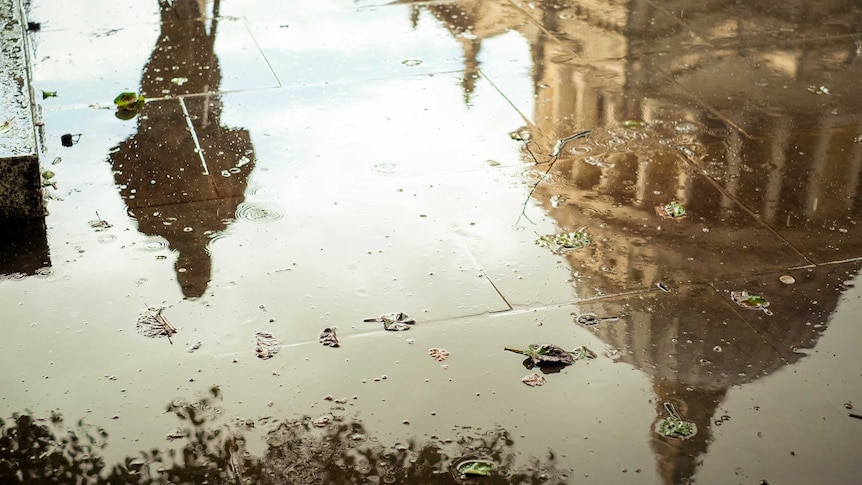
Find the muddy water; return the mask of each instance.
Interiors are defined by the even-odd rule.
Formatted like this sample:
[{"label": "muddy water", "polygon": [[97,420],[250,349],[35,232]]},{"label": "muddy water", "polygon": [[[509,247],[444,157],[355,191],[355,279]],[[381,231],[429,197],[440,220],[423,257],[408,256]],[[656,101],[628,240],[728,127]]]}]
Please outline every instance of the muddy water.
[{"label": "muddy water", "polygon": [[[62,3],[32,0],[29,16],[42,27],[31,34],[35,88],[58,93],[42,101],[44,168],[53,172],[46,224],[2,225],[0,297],[7,335],[0,343],[0,414],[47,418],[56,409],[79,435],[90,433],[106,445],[100,454],[117,477],[130,470],[182,482],[244,480],[279,483],[456,482],[461,460],[490,459],[499,469],[488,483],[851,483],[861,470],[854,452],[862,442],[862,421],[847,415],[862,398],[855,353],[859,346],[859,175],[862,170],[862,119],[853,87],[859,76],[862,14],[852,2],[795,2],[782,8],[662,1],[613,4],[486,1],[384,2],[152,2],[130,7],[112,2]],[[548,342],[570,350],[584,345],[598,355],[556,372],[524,368],[522,357],[502,349]],[[111,100],[123,90],[144,93],[148,103],[129,119],[118,119]],[[176,331],[140,333],[135,322],[149,306]],[[538,238],[579,231],[589,242],[576,250],[537,242]],[[417,322],[406,331],[386,331],[378,316],[403,311]],[[681,440],[658,433],[673,420],[669,408],[697,431]],[[154,450],[210,450],[196,462],[145,451]],[[320,331],[334,326],[339,347],[320,345]],[[35,434],[41,429],[20,418],[4,423]],[[538,388],[520,382],[535,371],[546,379]],[[44,466],[79,473],[81,462]],[[558,141],[584,129],[592,133],[558,146]]]}]

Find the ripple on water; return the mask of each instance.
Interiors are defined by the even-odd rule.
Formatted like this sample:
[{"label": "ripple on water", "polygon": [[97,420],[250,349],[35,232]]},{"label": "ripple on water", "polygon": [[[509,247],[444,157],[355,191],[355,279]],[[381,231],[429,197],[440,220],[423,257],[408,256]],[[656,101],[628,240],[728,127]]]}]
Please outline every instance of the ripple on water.
[{"label": "ripple on water", "polygon": [[39,268],[34,273],[36,277],[43,278],[48,278],[54,275],[54,271],[52,267],[48,266],[43,267]]},{"label": "ripple on water", "polygon": [[264,204],[243,202],[239,205],[236,211],[236,218],[245,221],[259,223],[269,223],[279,220],[284,217],[284,213],[280,208]]},{"label": "ripple on water", "polygon": [[155,237],[146,239],[140,246],[145,251],[153,252],[168,248],[169,244],[166,240],[162,238],[157,238]]},{"label": "ripple on water", "polygon": [[0,273],[0,281],[8,280],[15,281],[19,281],[25,279],[27,275],[24,273],[18,272],[13,273]]},{"label": "ripple on water", "polygon": [[213,252],[213,247],[216,242],[227,237],[227,233],[223,232],[218,232],[209,236],[209,239],[206,244],[205,249],[208,255],[212,256]]}]

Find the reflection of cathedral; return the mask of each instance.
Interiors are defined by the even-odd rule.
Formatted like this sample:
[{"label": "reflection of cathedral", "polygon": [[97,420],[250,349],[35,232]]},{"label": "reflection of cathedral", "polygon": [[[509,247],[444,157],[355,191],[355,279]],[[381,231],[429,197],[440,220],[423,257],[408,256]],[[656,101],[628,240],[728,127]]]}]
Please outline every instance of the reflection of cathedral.
[{"label": "reflection of cathedral", "polygon": [[[567,148],[532,195],[566,232],[586,226],[593,241],[592,253],[572,252],[568,258],[586,296],[649,288],[659,281],[673,285],[729,279],[747,274],[753,267],[762,272],[859,256],[862,232],[852,218],[861,211],[862,144],[858,140],[862,106],[854,94],[862,69],[862,43],[842,34],[857,30],[862,14],[856,2],[845,0],[822,2],[703,2],[677,0],[604,2],[585,0],[518,2],[467,0],[426,4],[414,9],[414,22],[423,7],[443,22],[465,49],[465,97],[472,89],[482,42],[508,31],[517,31],[531,44],[533,106],[519,107],[532,113],[531,146],[542,161],[558,139],[584,129],[594,130],[590,138]],[[837,304],[846,275],[823,270],[823,278],[798,282],[794,295],[818,294],[817,315],[801,310],[765,322],[758,330],[767,338],[739,342],[731,327],[704,324],[696,294],[670,298],[659,314],[649,305],[633,309],[626,319],[597,333],[622,354],[621,359],[651,376],[657,397],[656,421],[662,416],[661,401],[670,401],[701,430],[690,440],[676,441],[653,434],[652,445],[667,483],[685,483],[695,476],[698,458],[707,449],[717,409],[730,386],[747,384],[801,358],[801,354],[777,350],[814,347]],[[655,207],[674,199],[682,203],[690,213],[683,222],[658,219]],[[747,360],[712,352],[713,342],[732,342]]]},{"label": "reflection of cathedral", "polygon": [[209,94],[218,91],[221,76],[214,48],[218,11],[213,12],[213,18],[203,19],[201,5],[193,0],[164,2],[162,9],[161,35],[143,74],[141,91],[148,98],[176,95],[202,94],[149,103],[138,116],[138,132],[120,144],[110,155],[117,184],[130,213],[137,221],[139,232],[164,238],[178,255],[176,263],[177,277],[184,295],[189,298],[203,296],[211,277],[211,260],[206,246],[212,234],[225,229],[234,218],[237,207],[243,200],[248,177],[254,165],[254,156],[249,134],[246,130],[220,126],[221,100]]}]

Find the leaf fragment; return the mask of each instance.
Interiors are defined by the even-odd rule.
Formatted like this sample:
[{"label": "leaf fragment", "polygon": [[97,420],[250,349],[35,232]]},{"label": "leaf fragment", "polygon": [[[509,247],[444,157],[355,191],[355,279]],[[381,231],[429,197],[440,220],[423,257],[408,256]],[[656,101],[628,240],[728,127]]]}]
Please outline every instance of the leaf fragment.
[{"label": "leaf fragment", "polygon": [[531,387],[536,387],[544,385],[546,381],[546,379],[538,374],[534,373],[527,376],[525,376],[522,380],[523,383]]},{"label": "leaf fragment", "polygon": [[553,253],[562,250],[571,250],[580,249],[590,244],[590,240],[588,235],[585,230],[587,228],[583,227],[576,231],[567,233],[544,235],[535,241],[536,244],[552,249]]},{"label": "leaf fragment", "polygon": [[49,98],[54,97],[58,97],[58,95],[57,91],[49,91],[41,90],[43,100]]},{"label": "leaf fragment", "polygon": [[334,348],[340,347],[340,345],[336,335],[336,327],[332,326],[324,329],[321,333],[319,337],[319,341],[322,345]]}]

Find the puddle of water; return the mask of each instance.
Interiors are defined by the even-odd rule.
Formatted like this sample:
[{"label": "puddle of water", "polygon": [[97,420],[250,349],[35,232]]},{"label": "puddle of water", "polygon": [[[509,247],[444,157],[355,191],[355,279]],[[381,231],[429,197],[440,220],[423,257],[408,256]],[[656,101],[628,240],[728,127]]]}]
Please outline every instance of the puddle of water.
[{"label": "puddle of water", "polygon": [[[847,96],[859,75],[850,38],[792,39],[793,34],[824,31],[789,12],[751,14],[780,29],[744,44],[746,21],[735,35],[710,15],[740,20],[716,5],[685,12],[663,2],[644,16],[637,2],[596,11],[587,6],[550,10],[533,3],[388,5],[318,2],[301,7],[263,0],[240,5],[228,2],[198,21],[199,2],[175,1],[166,12],[144,12],[133,22],[87,19],[45,0],[32,7],[46,27],[34,36],[36,87],[58,93],[45,100],[45,160],[54,160],[48,223],[23,229],[3,224],[0,251],[0,304],[11,316],[0,354],[3,415],[28,409],[41,418],[60,408],[70,424],[81,417],[109,432],[106,462],[116,463],[145,449],[213,449],[204,466],[220,477],[306,476],[290,465],[301,460],[321,472],[380,481],[442,477],[461,484],[457,463],[492,461],[506,483],[590,480],[606,483],[725,481],[730,469],[745,480],[780,481],[820,473],[808,481],[848,482],[861,471],[849,445],[859,441],[841,404],[852,400],[853,356],[854,263],[788,271],[792,267],[857,257],[858,105]],[[503,350],[547,343],[596,355],[526,385],[524,367]],[[83,108],[128,89],[152,98],[135,118],[119,121],[111,110]],[[176,332],[167,339],[144,339],[135,329],[139,309],[162,308]],[[582,227],[590,243],[559,255],[534,243],[541,235],[576,234]],[[740,289],[768,297],[770,315],[738,308],[729,293]],[[363,319],[401,310],[417,319],[405,334]],[[447,457],[426,468],[408,464],[423,451]],[[333,456],[356,457],[355,467],[332,467]],[[559,140],[584,129],[591,135],[558,145]],[[739,443],[762,452],[741,457]]]}]

